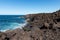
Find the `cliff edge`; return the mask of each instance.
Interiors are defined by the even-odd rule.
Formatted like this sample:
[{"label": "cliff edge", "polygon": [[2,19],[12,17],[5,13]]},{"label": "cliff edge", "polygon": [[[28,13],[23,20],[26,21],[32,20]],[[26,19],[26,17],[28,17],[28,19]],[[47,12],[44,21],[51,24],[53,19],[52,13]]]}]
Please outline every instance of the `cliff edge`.
[{"label": "cliff edge", "polygon": [[44,13],[32,14],[26,15],[27,23],[27,25],[21,29],[17,28],[19,29],[12,30],[9,30],[5,32],[0,32],[0,40],[60,40],[60,10],[57,11],[52,13]]}]

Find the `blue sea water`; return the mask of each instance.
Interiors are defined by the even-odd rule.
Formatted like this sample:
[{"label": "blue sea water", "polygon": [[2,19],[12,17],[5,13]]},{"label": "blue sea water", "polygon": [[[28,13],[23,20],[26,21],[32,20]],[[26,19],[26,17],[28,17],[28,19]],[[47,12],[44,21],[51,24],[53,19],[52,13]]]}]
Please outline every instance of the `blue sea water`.
[{"label": "blue sea water", "polygon": [[26,20],[24,16],[25,15],[0,15],[0,31],[12,30],[18,28],[22,28],[25,24],[26,26]]}]

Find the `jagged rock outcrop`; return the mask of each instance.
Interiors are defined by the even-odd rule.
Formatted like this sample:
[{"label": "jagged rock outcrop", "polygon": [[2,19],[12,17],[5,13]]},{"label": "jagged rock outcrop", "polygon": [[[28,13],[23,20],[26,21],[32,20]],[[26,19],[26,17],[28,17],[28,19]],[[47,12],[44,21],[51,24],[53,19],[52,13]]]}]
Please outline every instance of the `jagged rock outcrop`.
[{"label": "jagged rock outcrop", "polygon": [[60,40],[60,10],[57,11],[52,13],[44,13],[32,14],[26,15],[26,17],[28,24],[24,27],[21,29],[18,28],[18,29],[8,31],[4,32],[0,32],[0,40]]}]

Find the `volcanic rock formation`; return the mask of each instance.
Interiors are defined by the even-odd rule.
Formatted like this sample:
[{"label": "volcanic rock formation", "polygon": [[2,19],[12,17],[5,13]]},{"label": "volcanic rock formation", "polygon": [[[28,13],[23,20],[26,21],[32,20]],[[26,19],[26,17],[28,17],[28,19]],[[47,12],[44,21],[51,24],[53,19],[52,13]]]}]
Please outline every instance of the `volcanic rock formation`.
[{"label": "volcanic rock formation", "polygon": [[44,13],[32,14],[26,15],[27,22],[28,22],[26,26],[21,29],[18,28],[18,29],[8,31],[4,32],[0,32],[0,40],[60,40],[60,10],[57,11],[52,13]]}]

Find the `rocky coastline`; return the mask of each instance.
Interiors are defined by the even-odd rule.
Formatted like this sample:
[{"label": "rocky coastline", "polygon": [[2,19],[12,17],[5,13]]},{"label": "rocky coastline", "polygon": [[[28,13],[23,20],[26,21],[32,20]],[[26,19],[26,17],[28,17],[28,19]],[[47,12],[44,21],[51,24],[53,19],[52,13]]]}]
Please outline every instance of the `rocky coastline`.
[{"label": "rocky coastline", "polygon": [[34,14],[30,14],[25,16],[27,20],[28,24],[26,26],[21,29],[20,28],[13,30],[9,30],[5,32],[0,32],[0,40],[60,40],[60,10],[57,11],[52,13],[42,13]]}]

